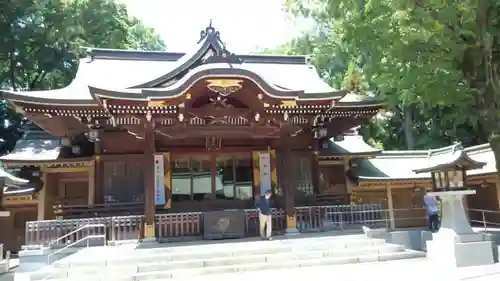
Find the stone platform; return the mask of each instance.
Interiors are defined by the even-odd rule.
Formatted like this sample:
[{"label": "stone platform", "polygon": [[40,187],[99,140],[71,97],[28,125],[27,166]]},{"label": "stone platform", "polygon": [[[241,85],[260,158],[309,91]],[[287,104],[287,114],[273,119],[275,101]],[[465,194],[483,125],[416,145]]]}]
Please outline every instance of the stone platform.
[{"label": "stone platform", "polygon": [[303,237],[299,236],[291,239],[279,238],[272,241],[262,241],[254,239],[245,239],[230,241],[220,241],[207,244],[207,241],[161,244],[152,243],[144,244],[133,244],[110,247],[96,247],[83,249],[76,253],[57,262],[51,266],[30,274],[29,280],[39,280],[110,281],[118,280],[123,281],[161,280],[176,278],[192,278],[211,275],[231,274],[264,270],[292,269],[302,267],[364,263],[425,257],[425,253],[406,249],[400,245],[388,244],[382,239],[374,239],[361,235],[323,236],[316,237],[312,236]]}]

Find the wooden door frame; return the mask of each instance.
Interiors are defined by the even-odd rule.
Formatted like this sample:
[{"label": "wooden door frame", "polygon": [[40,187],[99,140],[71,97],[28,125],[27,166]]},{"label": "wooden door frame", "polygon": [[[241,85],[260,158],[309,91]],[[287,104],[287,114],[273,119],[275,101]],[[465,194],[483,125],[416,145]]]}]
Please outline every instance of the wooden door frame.
[{"label": "wooden door frame", "polygon": [[[216,160],[218,156],[225,155],[229,155],[234,157],[239,155],[242,156],[248,156],[251,164],[250,168],[253,170],[252,152],[250,151],[231,152],[227,151],[202,151],[198,152],[174,152],[170,153],[170,161],[172,161],[176,158],[187,157],[192,158],[190,157],[203,156],[209,156],[210,165],[211,185],[211,194],[210,196],[211,200],[216,200]],[[191,193],[190,197],[193,201],[192,186],[192,180],[191,182]],[[254,187],[253,176],[252,178],[252,193]],[[235,171],[233,167],[233,176]],[[233,186],[233,192],[236,190]]]}]

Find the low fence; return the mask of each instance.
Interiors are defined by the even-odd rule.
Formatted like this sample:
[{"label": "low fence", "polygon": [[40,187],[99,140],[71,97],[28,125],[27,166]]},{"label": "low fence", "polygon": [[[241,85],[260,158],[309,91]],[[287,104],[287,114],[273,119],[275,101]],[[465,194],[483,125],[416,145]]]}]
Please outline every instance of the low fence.
[{"label": "low fence", "polygon": [[[40,245],[45,244],[69,233],[72,233],[58,242],[62,244],[68,244],[90,235],[105,235],[109,241],[138,239],[141,234],[144,221],[144,215],[134,215],[132,216],[123,216],[57,220],[33,221],[26,223],[26,236],[25,245]],[[391,226],[391,215],[389,210],[383,209],[381,205],[375,204],[361,204],[363,205],[319,206],[296,207],[296,218],[297,228],[302,232],[356,229],[360,229],[362,225],[375,228]],[[203,212],[191,212],[188,213],[157,214],[155,219],[157,238],[197,237],[203,235]],[[257,209],[246,209],[245,214],[245,235],[250,236],[257,236],[259,227],[258,214]],[[274,209],[272,214],[273,222],[273,230],[277,234],[284,233],[286,226],[286,216],[283,210]],[[105,225],[105,228],[87,228],[74,232],[83,226],[88,224]],[[412,217],[411,220],[420,220],[425,226],[425,217]],[[395,220],[403,218],[394,215]],[[403,225],[398,220],[395,225]],[[397,214],[397,210],[393,210],[393,214]]]},{"label": "low fence", "polygon": [[486,232],[491,229],[496,229],[500,228],[500,211],[496,210],[496,211],[489,210],[475,209],[468,209],[468,213],[469,219],[473,227],[478,227],[482,228]]}]

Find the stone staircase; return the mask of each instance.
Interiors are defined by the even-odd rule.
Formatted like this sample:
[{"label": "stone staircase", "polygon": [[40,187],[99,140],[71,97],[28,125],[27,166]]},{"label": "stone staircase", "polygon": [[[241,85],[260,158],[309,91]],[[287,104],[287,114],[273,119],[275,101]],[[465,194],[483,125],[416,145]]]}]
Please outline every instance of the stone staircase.
[{"label": "stone staircase", "polygon": [[290,239],[277,239],[272,241],[242,240],[210,242],[204,241],[169,244],[132,244],[109,247],[94,247],[84,249],[55,263],[51,266],[30,274],[30,280],[51,281],[61,280],[84,281],[119,281],[161,280],[182,277],[189,277],[213,274],[219,274],[274,269],[294,268],[310,266],[329,265],[383,261],[425,257],[425,253],[406,249],[400,245],[388,244],[382,239],[369,238],[363,235],[344,235],[342,236],[310,237]]}]

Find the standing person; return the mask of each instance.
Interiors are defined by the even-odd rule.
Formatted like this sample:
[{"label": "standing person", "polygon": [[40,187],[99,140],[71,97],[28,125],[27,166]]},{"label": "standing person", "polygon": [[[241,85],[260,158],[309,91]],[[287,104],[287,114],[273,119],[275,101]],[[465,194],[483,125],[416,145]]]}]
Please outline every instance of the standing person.
[{"label": "standing person", "polygon": [[266,240],[272,240],[271,236],[272,232],[272,228],[271,205],[271,199],[272,192],[271,190],[267,190],[264,195],[260,197],[258,204],[259,215],[260,229],[260,235],[261,239]]},{"label": "standing person", "polygon": [[438,200],[433,196],[425,195],[424,198],[424,204],[427,211],[428,217],[428,227],[431,232],[437,232],[439,227],[438,203]]}]

